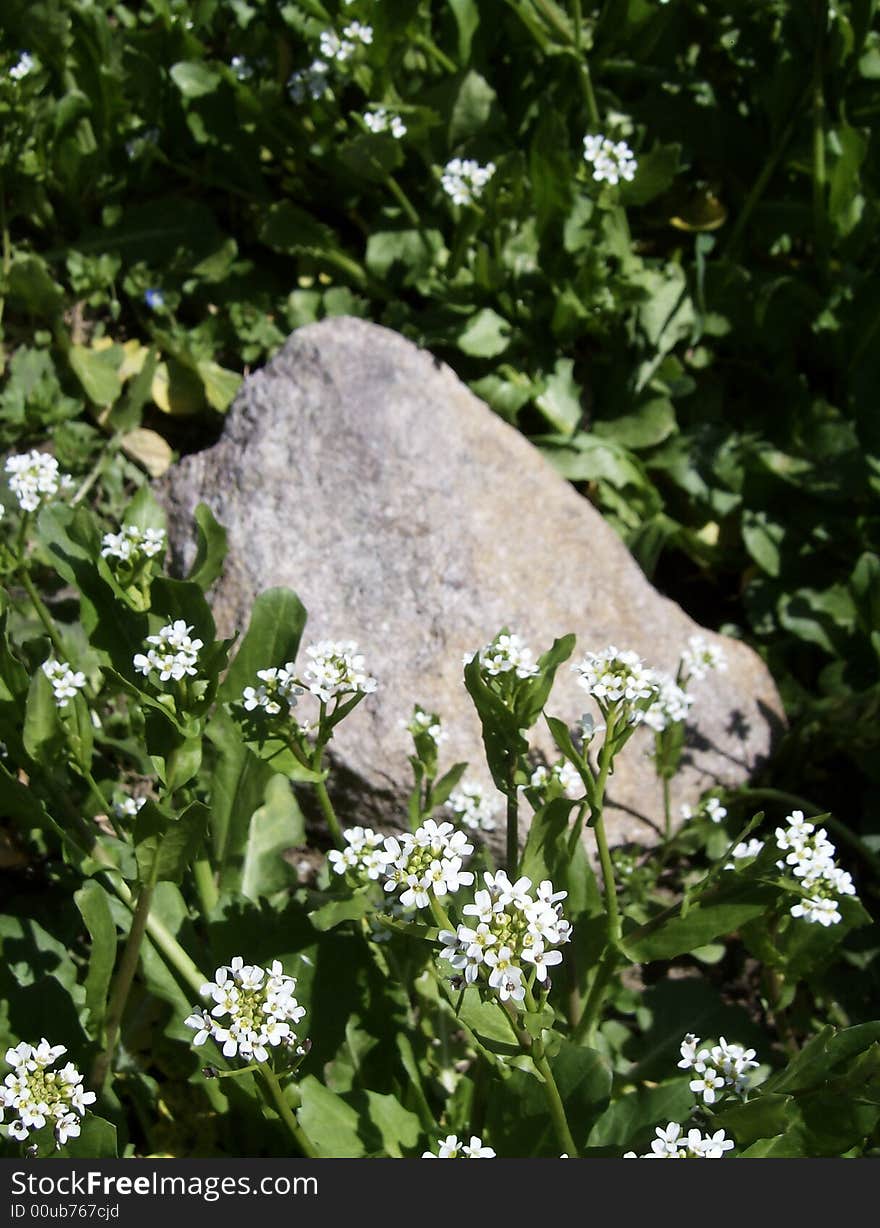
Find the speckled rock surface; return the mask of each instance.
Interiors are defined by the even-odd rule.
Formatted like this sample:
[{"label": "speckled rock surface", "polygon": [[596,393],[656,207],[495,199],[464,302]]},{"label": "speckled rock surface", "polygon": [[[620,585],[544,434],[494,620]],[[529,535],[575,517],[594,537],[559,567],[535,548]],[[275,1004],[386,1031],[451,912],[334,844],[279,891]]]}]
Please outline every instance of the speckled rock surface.
[{"label": "speckled rock surface", "polygon": [[[651,666],[674,671],[681,648],[698,627],[678,606],[657,593],[600,514],[549,466],[533,446],[474,396],[447,367],[399,335],[358,319],[334,318],[298,330],[268,366],[245,381],[216,445],[175,465],[158,490],[169,511],[171,545],[180,568],[193,558],[192,512],[203,499],[229,532],[230,558],[210,598],[222,633],[245,629],[253,598],[269,586],[295,588],[310,614],[305,641],[325,637],[357,640],[381,686],[341,728],[332,746],[340,808],[348,819],[399,826],[410,782],[409,739],[400,726],[415,702],[442,715],[450,735],[441,752],[441,768],[467,758],[487,784],[478,722],[462,681],[462,657],[489,641],[504,624],[524,637],[538,655],[561,633],[576,632],[575,658],[611,643],[636,650]],[[764,664],[745,644],[706,634],[724,647],[730,669],[696,684],[685,766],[673,786],[674,811],[711,785],[742,783],[766,755],[782,722],[782,704]],[[661,790],[646,756],[649,732],[639,730],[621,757],[610,790],[609,828],[612,839],[653,843],[662,811]],[[569,668],[561,668],[549,709],[572,724],[590,706]],[[543,725],[534,737],[535,754],[556,757]]]}]

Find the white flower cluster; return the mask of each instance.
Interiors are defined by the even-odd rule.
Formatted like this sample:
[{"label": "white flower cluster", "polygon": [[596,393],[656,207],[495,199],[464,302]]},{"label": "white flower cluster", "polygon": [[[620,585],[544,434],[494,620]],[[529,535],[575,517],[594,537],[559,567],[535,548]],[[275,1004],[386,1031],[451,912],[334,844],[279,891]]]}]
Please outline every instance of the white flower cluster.
[{"label": "white flower cluster", "polygon": [[479,1136],[471,1136],[469,1144],[459,1140],[457,1136],[451,1134],[438,1141],[438,1154],[428,1151],[423,1153],[422,1158],[496,1158],[496,1153],[491,1147],[484,1146]]},{"label": "white flower cluster", "polygon": [[166,530],[149,528],[142,530],[133,525],[123,526],[119,533],[105,533],[102,539],[101,555],[105,558],[111,558],[135,566],[147,559],[151,559],[164,553],[166,545]]},{"label": "white flower cluster", "polygon": [[8,74],[10,78],[16,81],[20,80],[30,73],[35,66],[35,61],[32,55],[26,51],[21,52],[19,60],[9,70]]},{"label": "white flower cluster", "polygon": [[624,141],[615,142],[603,135],[587,135],[583,142],[585,160],[593,166],[593,180],[615,185],[622,180],[630,181],[634,178],[637,168],[637,162],[632,151]]},{"label": "white flower cluster", "polygon": [[683,1128],[679,1123],[669,1122],[666,1127],[656,1127],[655,1132],[657,1137],[652,1141],[651,1150],[640,1157],[634,1152],[625,1153],[624,1158],[674,1159],[689,1158],[723,1158],[725,1152],[733,1148],[734,1140],[725,1138],[725,1130],[719,1130],[712,1135],[703,1135],[699,1129],[691,1129],[683,1137]]},{"label": "white flower cluster", "polygon": [[546,788],[548,784],[553,783],[558,785],[565,796],[574,799],[582,796],[584,789],[582,780],[574,766],[567,760],[563,759],[550,767],[540,765],[532,772],[529,783],[532,788]]},{"label": "white flower cluster", "polygon": [[265,1062],[269,1055],[268,1047],[297,1041],[292,1027],[304,1017],[305,1012],[294,996],[296,979],[284,974],[280,962],[276,960],[267,968],[245,964],[242,957],[237,956],[227,965],[217,968],[214,980],[201,987],[201,997],[213,999],[214,1005],[209,1012],[197,1009],[184,1023],[196,1031],[193,1043],[199,1047],[210,1037],[221,1047],[224,1056]]},{"label": "white flower cluster", "polygon": [[382,106],[364,114],[364,122],[371,133],[389,132],[394,139],[400,139],[407,133],[407,127],[400,116],[389,111]]},{"label": "white flower cluster", "polygon": [[501,808],[501,800],[499,796],[490,794],[480,783],[473,781],[463,781],[458,788],[451,793],[446,803],[447,808],[470,830],[494,831],[496,827],[495,816]]},{"label": "white flower cluster", "polygon": [[677,1064],[680,1069],[694,1071],[695,1077],[689,1084],[689,1089],[702,1098],[704,1104],[712,1105],[720,1095],[730,1092],[745,1099],[749,1082],[749,1072],[760,1065],[755,1059],[755,1050],[727,1042],[724,1037],[719,1037],[719,1043],[711,1048],[697,1049],[701,1042],[696,1035],[687,1033],[680,1047],[681,1059]]},{"label": "white flower cluster", "polygon": [[297,704],[297,696],[303,692],[296,684],[295,665],[289,661],[283,668],[270,668],[257,671],[258,685],[244,688],[241,703],[245,710],[249,712],[260,710],[271,717],[282,713],[289,714]]},{"label": "white flower cluster", "polygon": [[113,802],[113,808],[114,816],[119,819],[135,818],[145,803],[147,799],[146,797],[140,797],[126,796],[120,800]]},{"label": "white flower cluster", "polygon": [[612,704],[621,701],[629,704],[646,699],[656,700],[660,689],[656,674],[632,651],[621,651],[612,645],[598,652],[585,654],[581,662],[572,664],[571,669],[577,674],[580,686],[598,702],[603,711]]},{"label": "white flower cluster", "polygon": [[350,873],[358,879],[366,879],[377,881],[384,872],[385,862],[383,855],[383,837],[372,829],[357,826],[342,831],[346,846],[343,850],[334,849],[328,855],[328,860],[334,872],[341,875]]},{"label": "white flower cluster", "polygon": [[456,205],[470,205],[477,200],[496,171],[495,163],[490,162],[483,167],[476,160],[455,158],[446,163],[441,176],[441,185],[443,189]]},{"label": "white flower cluster", "polygon": [[333,641],[325,640],[308,646],[305,653],[312,659],[305,667],[302,681],[307,689],[325,703],[337,696],[352,693],[370,694],[376,690],[377,680],[366,673],[364,656],[358,653],[358,645],[352,641]]},{"label": "white flower cluster", "polygon": [[469,843],[465,833],[455,830],[451,823],[427,819],[414,833],[404,833],[397,837],[386,837],[380,855],[386,877],[384,888],[389,893],[401,888],[400,903],[404,908],[425,908],[430,906],[431,895],[438,898],[457,892],[460,887],[473,884],[474,873],[462,869],[463,859],[473,853],[473,845]]},{"label": "white flower cluster", "polygon": [[686,821],[699,817],[707,817],[715,824],[721,823],[728,813],[718,797],[712,796],[701,803],[696,812],[689,804],[683,804],[680,809],[682,819]]},{"label": "white flower cluster", "polygon": [[373,31],[372,26],[355,21],[344,27],[341,38],[334,30],[326,30],[321,33],[319,42],[321,55],[327,60],[343,63],[351,58],[358,49],[358,45],[365,46],[370,45],[373,41]]},{"label": "white flower cluster", "polygon": [[524,876],[512,884],[504,870],[483,874],[485,888],[476,892],[474,902],[462,908],[463,915],[474,918],[474,926],[460,924],[456,931],[442,930],[438,937],[444,945],[440,953],[471,985],[477,981],[482,970],[487,976],[489,988],[496,989],[501,1001],[521,1002],[525,996],[525,979],[531,972],[542,984],[547,980],[548,969],[562,962],[562,954],[556,948],[571,940],[571,926],[562,916],[561,902],[567,895],[566,891],[555,892],[549,880],[542,881],[534,894],[531,880]]},{"label": "white flower cluster", "polygon": [[20,1141],[26,1140],[30,1132],[41,1129],[49,1122],[53,1122],[56,1141],[60,1146],[80,1134],[80,1119],[84,1116],[87,1106],[97,1100],[94,1092],[84,1090],[82,1076],[70,1062],[57,1071],[47,1069],[67,1050],[62,1045],[51,1046],[44,1037],[36,1047],[25,1042],[6,1051],[5,1060],[13,1069],[0,1088],[0,1121],[6,1109],[12,1110],[18,1115],[7,1127],[9,1136]]},{"label": "white flower cluster", "polygon": [[23,511],[31,513],[73,485],[71,476],[61,473],[56,458],[37,449],[30,452],[8,456],[4,469],[9,476],[9,486]]},{"label": "white flower cluster", "polygon": [[409,721],[401,721],[401,724],[415,739],[427,735],[437,746],[448,740],[448,733],[442,726],[442,722],[437,714],[429,713],[416,706],[412,716]]},{"label": "white flower cluster", "polygon": [[639,720],[657,733],[661,733],[671,726],[686,720],[690,708],[694,701],[693,697],[677,684],[671,676],[657,673],[654,677],[659,689],[656,698],[644,712],[639,714]]},{"label": "white flower cluster", "polygon": [[84,688],[86,684],[86,678],[83,672],[73,670],[70,665],[50,658],[42,664],[41,669],[52,685],[54,697],[58,707],[62,709],[66,707],[70,699],[74,698],[78,691]]},{"label": "white flower cluster", "polygon": [[146,644],[150,646],[146,654],[136,654],[133,659],[134,668],[146,677],[155,671],[163,683],[171,679],[178,681],[187,676],[194,676],[197,672],[197,656],[204,643],[201,639],[193,639],[190,634],[193,628],[182,620],[163,626],[158,633],[147,637]]},{"label": "white flower cluster", "polygon": [[288,79],[287,86],[289,95],[294,103],[301,103],[308,98],[316,101],[322,98],[328,91],[330,67],[324,60],[316,59],[306,68],[295,70]]},{"label": "white flower cluster", "polygon": [[842,920],[837,897],[857,894],[850,874],[838,867],[835,861],[836,846],[828,840],[826,831],[805,820],[803,812],[796,810],[786,818],[789,827],[776,829],[775,833],[777,848],[787,855],[777,863],[780,869],[789,868],[808,894],[790,909],[791,915],[827,927]]},{"label": "white flower cluster", "polygon": [[254,74],[254,69],[252,64],[243,56],[237,55],[232,57],[230,64],[234,74],[239,81],[243,82],[252,78]]},{"label": "white flower cluster", "polygon": [[[479,650],[478,657],[481,671],[490,676],[512,673],[520,679],[536,676],[539,672],[538,666],[534,661],[532,651],[518,634],[499,634],[491,643]],[[474,654],[463,656],[463,663],[468,666]]]},{"label": "white flower cluster", "polygon": [[708,642],[705,637],[699,634],[691,636],[681,658],[683,670],[687,676],[699,680],[704,679],[711,671],[726,672],[728,667],[725,655],[721,648]]}]

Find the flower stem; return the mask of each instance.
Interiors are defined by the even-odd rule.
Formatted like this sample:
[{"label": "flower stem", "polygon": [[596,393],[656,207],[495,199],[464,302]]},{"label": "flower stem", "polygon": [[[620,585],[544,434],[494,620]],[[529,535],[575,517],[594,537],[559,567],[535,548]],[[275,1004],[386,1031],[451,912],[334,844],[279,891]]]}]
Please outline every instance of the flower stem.
[{"label": "flower stem", "polygon": [[607,988],[618,961],[618,948],[608,945],[605,950],[598,966],[579,1021],[573,1032],[573,1039],[579,1043],[588,1043],[592,1041]]},{"label": "flower stem", "polygon": [[[530,1041],[528,1047],[535,1065],[542,1077],[545,1097],[558,1140],[563,1150],[571,1157],[576,1157],[578,1153],[571,1133],[562,1099],[551,1068],[545,1054],[543,1041],[539,1035]],[[530,989],[526,987],[525,1003],[530,1013],[538,1014],[538,1006]]]},{"label": "flower stem", "polygon": [[335,844],[340,848],[344,848],[344,841],[339,821],[324,782],[320,781],[315,783],[315,789],[321,810]]},{"label": "flower stem", "polygon": [[139,960],[143,940],[145,933],[155,885],[155,879],[142,887],[138,895],[127,940],[117,972],[109,1004],[104,1033],[105,1037],[103,1049],[96,1059],[92,1072],[92,1083],[97,1088],[102,1089],[111,1067],[120,1030],[121,1022]]},{"label": "flower stem", "polygon": [[49,612],[38,593],[24,564],[20,571],[21,582],[51,642],[59,660],[66,660],[66,655],[64,645]]},{"label": "flower stem", "polygon": [[518,800],[515,782],[516,764],[516,758],[513,754],[508,757],[507,789],[506,793],[507,801],[507,831],[506,854],[508,876],[513,880],[517,877],[517,871],[519,856],[518,825]]},{"label": "flower stem", "polygon": [[662,778],[664,818],[664,845],[668,845],[671,838],[671,810],[670,787],[670,780],[668,776],[664,774]]},{"label": "flower stem", "polygon": [[260,1072],[269,1091],[271,1099],[276,1109],[303,1155],[308,1158],[318,1158],[318,1151],[298,1122],[293,1110],[285,1097],[283,1090],[275,1073],[266,1062],[260,1064]]},{"label": "flower stem", "polygon": [[219,894],[212,867],[208,858],[203,856],[194,861],[192,866],[193,876],[203,915],[206,918],[212,913],[219,900]]}]

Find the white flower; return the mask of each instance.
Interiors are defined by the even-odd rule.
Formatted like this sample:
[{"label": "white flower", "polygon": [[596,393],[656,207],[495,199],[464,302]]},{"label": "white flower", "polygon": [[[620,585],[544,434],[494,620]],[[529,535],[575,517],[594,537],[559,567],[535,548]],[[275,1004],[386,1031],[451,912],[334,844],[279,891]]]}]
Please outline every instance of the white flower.
[{"label": "white flower", "polygon": [[[520,636],[513,634],[500,634],[490,643],[478,651],[478,660],[482,672],[492,677],[512,673],[520,680],[537,675],[539,671],[533,659],[533,653]],[[475,654],[464,655],[463,662],[467,666]]]},{"label": "white flower", "polygon": [[438,899],[458,891],[461,886],[473,884],[473,873],[462,869],[463,859],[473,853],[473,847],[463,832],[455,830],[450,822],[439,823],[428,818],[414,833],[403,833],[398,837],[385,837],[383,848],[377,854],[386,877],[383,889],[390,893],[401,888],[400,903],[405,909],[429,907],[432,896]]},{"label": "white flower", "polygon": [[150,528],[142,530],[132,525],[122,526],[119,533],[107,533],[103,535],[101,553],[102,557],[112,559],[128,565],[131,569],[135,569],[147,560],[163,554],[166,546],[166,535],[164,530]]},{"label": "white flower", "polygon": [[429,1151],[424,1152],[422,1158],[495,1158],[496,1154],[493,1149],[483,1144],[480,1136],[470,1136],[470,1143],[464,1143],[455,1135],[451,1134],[437,1141],[438,1151],[436,1155]]},{"label": "white flower", "polygon": [[347,846],[342,850],[332,850],[328,855],[328,860],[334,872],[341,875],[349,872],[358,882],[367,879],[376,881],[381,877],[385,865],[382,855],[383,837],[372,829],[359,826],[344,830],[342,834]]},{"label": "white flower", "polygon": [[258,685],[245,687],[240,702],[245,711],[250,712],[259,711],[267,716],[290,715],[297,703],[297,697],[303,690],[295,684],[295,665],[290,662],[281,668],[270,668],[257,671]]},{"label": "white flower", "polygon": [[571,668],[578,676],[578,682],[585,691],[596,699],[603,711],[612,703],[621,702],[632,704],[642,700],[655,701],[660,692],[660,685],[654,672],[632,651],[621,651],[612,645],[596,653],[587,653],[579,663],[572,664]]},{"label": "white flower", "polygon": [[27,453],[11,455],[5,461],[5,472],[9,475],[9,486],[23,511],[31,513],[72,486],[72,480],[69,475],[62,474],[55,457],[38,450],[33,450]]},{"label": "white flower", "polygon": [[730,1092],[744,1098],[748,1090],[749,1072],[758,1067],[754,1049],[746,1049],[741,1045],[727,1042],[723,1036],[719,1038],[719,1043],[711,1048],[697,1049],[701,1042],[696,1035],[688,1033],[681,1044],[681,1060],[677,1063],[680,1069],[693,1070],[697,1077],[689,1083],[689,1089],[702,1098],[704,1104],[714,1104],[718,1092]]},{"label": "white flower", "polygon": [[369,694],[376,690],[377,680],[366,673],[364,656],[358,652],[358,645],[352,641],[335,641],[326,640],[307,646],[306,653],[311,659],[303,671],[303,685],[325,703],[338,696],[355,693]]},{"label": "white flower", "polygon": [[731,850],[731,856],[734,860],[727,863],[724,868],[727,870],[735,869],[737,861],[751,860],[758,856],[764,847],[764,841],[756,838],[752,838],[747,842],[740,842]]},{"label": "white flower", "polygon": [[70,700],[81,690],[86,686],[86,678],[84,673],[72,669],[70,665],[50,658],[42,664],[41,669],[51,683],[55,700],[59,709],[65,708]]},{"label": "white flower", "polygon": [[13,1110],[17,1116],[7,1127],[10,1136],[20,1141],[26,1140],[30,1131],[41,1129],[48,1122],[53,1122],[56,1140],[59,1146],[80,1133],[79,1119],[85,1114],[87,1106],[95,1102],[96,1094],[82,1088],[82,1076],[69,1061],[61,1070],[49,1070],[55,1060],[67,1051],[60,1045],[52,1046],[44,1037],[36,1047],[25,1042],[6,1051],[5,1060],[13,1069],[0,1086],[0,1120],[6,1109]]},{"label": "white flower", "polygon": [[299,69],[293,72],[287,82],[288,93],[294,103],[302,103],[307,97],[317,102],[328,92],[329,65],[324,60],[316,59],[307,68]]},{"label": "white flower", "polygon": [[35,66],[35,61],[32,55],[26,51],[22,51],[18,62],[10,68],[8,74],[12,80],[19,81],[31,72]]},{"label": "white flower", "polygon": [[147,652],[134,655],[133,668],[148,678],[155,673],[159,675],[159,681],[165,682],[171,679],[178,681],[187,676],[197,675],[198,652],[204,645],[201,639],[191,637],[192,626],[186,624],[184,620],[178,620],[163,627],[157,633],[146,638]]},{"label": "white flower", "polygon": [[566,797],[575,799],[583,795],[583,786],[581,778],[574,766],[568,760],[562,759],[550,768],[544,765],[540,765],[532,772],[529,783],[532,788],[544,789],[551,784],[558,786]]},{"label": "white flower", "polygon": [[373,30],[371,26],[355,20],[343,29],[343,37],[356,43],[358,42],[365,46],[373,43]]},{"label": "white flower", "polygon": [[588,135],[583,139],[584,159],[593,166],[593,180],[616,185],[622,180],[631,181],[636,173],[637,163],[632,151],[624,141],[614,142],[604,135]]},{"label": "white flower", "polygon": [[296,979],[283,973],[280,962],[276,960],[267,968],[245,964],[240,955],[216,970],[214,980],[201,986],[201,995],[215,1003],[209,1012],[197,1009],[184,1022],[195,1030],[194,1045],[201,1046],[210,1036],[227,1057],[241,1057],[262,1062],[268,1060],[270,1049],[283,1043],[295,1045],[298,1038],[293,1028],[305,1015],[305,1009],[299,1005],[295,997]]},{"label": "white flower", "polygon": [[653,702],[641,715],[641,720],[656,732],[662,732],[671,726],[685,721],[689,710],[694,701],[692,696],[676,684],[675,680],[667,675],[655,674],[655,680],[659,685],[659,691]]},{"label": "white flower", "polygon": [[246,81],[252,78],[254,74],[254,68],[244,56],[237,55],[231,58],[230,65],[236,77],[240,81]]},{"label": "white flower", "polygon": [[455,158],[446,163],[441,176],[441,187],[456,205],[470,205],[476,201],[497,169],[492,161],[482,167],[476,160]]},{"label": "white flower", "polygon": [[681,658],[683,671],[687,676],[701,681],[710,671],[726,672],[728,667],[724,652],[719,646],[709,643],[701,634],[694,634],[688,641],[687,647],[683,650]]},{"label": "white flower", "polygon": [[790,908],[790,915],[825,927],[840,923],[842,917],[836,897],[856,894],[851,875],[837,866],[835,860],[836,846],[828,839],[826,831],[805,820],[803,812],[796,809],[787,818],[788,827],[775,830],[776,847],[787,856],[777,863],[782,870],[789,868],[805,892],[805,896]]},{"label": "white flower", "polygon": [[462,915],[476,919],[476,929],[462,923],[455,932],[443,931],[440,936],[443,947],[441,954],[471,985],[484,976],[489,988],[496,990],[501,1000],[522,1001],[525,995],[525,982],[531,976],[543,984],[548,981],[548,970],[562,961],[562,954],[556,949],[570,939],[572,929],[562,916],[562,901],[568,893],[554,891],[552,882],[545,880],[535,890],[530,879],[524,876],[512,883],[504,870],[483,874],[485,887],[475,893],[474,902],[462,908]]},{"label": "white flower", "polygon": [[689,1083],[689,1089],[702,1098],[705,1104],[715,1103],[717,1089],[723,1089],[725,1085],[725,1078],[718,1074],[712,1069],[707,1067],[698,1077]]},{"label": "white flower", "polygon": [[463,781],[457,790],[451,793],[446,805],[466,827],[472,830],[492,831],[496,828],[495,816],[501,807],[501,799],[499,794],[489,794],[479,782]]},{"label": "white flower", "polygon": [[448,732],[442,728],[442,721],[436,713],[429,713],[416,706],[412,716],[409,721],[401,720],[400,724],[411,734],[414,739],[427,735],[437,746],[448,740]]},{"label": "white flower", "polygon": [[714,823],[719,823],[727,816],[727,811],[720,801],[717,797],[710,797],[705,804],[706,813],[709,819]]},{"label": "white flower", "polygon": [[398,115],[394,114],[383,107],[378,107],[373,111],[365,113],[363,117],[366,127],[373,133],[380,133],[388,131],[394,139],[400,139],[407,133],[407,128],[403,120]]},{"label": "white flower", "polygon": [[682,1137],[683,1127],[678,1123],[670,1121],[666,1127],[656,1127],[655,1132],[656,1136],[651,1145],[651,1151],[638,1158],[635,1152],[626,1152],[624,1158],[674,1159],[691,1158],[722,1158],[725,1151],[730,1150],[734,1145],[733,1140],[726,1139],[724,1130],[719,1130],[713,1135],[702,1135],[698,1129],[690,1129],[686,1137]]},{"label": "white flower", "polygon": [[113,809],[115,817],[119,819],[130,818],[134,818],[146,802],[147,797],[139,797],[127,796],[121,800],[113,802]]}]

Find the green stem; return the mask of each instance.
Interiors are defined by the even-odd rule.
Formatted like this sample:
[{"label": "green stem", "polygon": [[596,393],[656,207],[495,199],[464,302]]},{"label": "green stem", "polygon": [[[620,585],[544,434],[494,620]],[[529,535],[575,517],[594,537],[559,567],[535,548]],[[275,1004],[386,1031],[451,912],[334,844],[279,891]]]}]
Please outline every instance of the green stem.
[{"label": "green stem", "polygon": [[90,791],[100,807],[99,813],[105,814],[119,840],[124,840],[125,836],[118,824],[113,814],[113,808],[107,802],[98,784],[90,770],[78,768],[88,786]]},{"label": "green stem", "polygon": [[507,871],[511,881],[516,880],[519,857],[518,824],[518,798],[515,782],[516,758],[513,754],[508,757],[507,788],[507,807],[506,811],[507,829],[506,849]]},{"label": "green stem", "polygon": [[260,1072],[269,1091],[272,1102],[300,1150],[305,1157],[314,1159],[318,1157],[318,1153],[314,1145],[300,1125],[290,1105],[285,1097],[283,1090],[275,1073],[267,1063],[260,1063]]},{"label": "green stem", "polygon": [[146,930],[155,884],[155,874],[153,880],[143,886],[138,895],[127,940],[117,972],[109,1003],[105,1026],[105,1043],[93,1066],[92,1075],[92,1085],[98,1089],[102,1089],[111,1067],[119,1034],[122,1019],[140,957],[141,948]]},{"label": "green stem", "polygon": [[422,222],[419,213],[405,192],[393,176],[387,175],[385,181],[386,186],[398,202],[409,220],[415,228],[420,230],[423,244],[427,245],[427,240],[423,232]]},{"label": "green stem", "polygon": [[336,846],[340,848],[344,847],[344,840],[340,824],[323,780],[315,783],[315,789],[321,810]]},{"label": "green stem", "polygon": [[419,34],[415,36],[414,42],[429,54],[434,61],[447,72],[454,74],[458,72],[458,67],[427,35]]},{"label": "green stem", "polygon": [[724,252],[725,258],[732,259],[739,245],[740,240],[757,205],[762,197],[777,166],[792,136],[798,119],[802,113],[805,95],[792,109],[788,120],[781,132],[775,146],[765,161],[761,170],[751,189],[730,233]]},{"label": "green stem", "polygon": [[26,568],[22,566],[20,573],[21,581],[42,624],[52,644],[58,659],[62,661],[67,660],[64,645],[48,611],[34,585]]},{"label": "green stem", "polygon": [[605,950],[595,973],[580,1020],[573,1034],[573,1039],[579,1043],[589,1043],[593,1038],[609,982],[616,968],[619,956],[617,947],[609,945]]},{"label": "green stem", "polygon": [[199,898],[203,916],[207,918],[216,907],[219,899],[219,893],[210,859],[204,856],[194,861],[192,869],[195,885]]},{"label": "green stem", "polygon": [[664,774],[662,778],[663,801],[664,815],[664,845],[668,845],[671,838],[671,812],[670,781],[669,777]]},{"label": "green stem", "polygon": [[586,799],[579,807],[569,838],[568,849],[569,862],[574,854],[581,837],[586,814],[589,807],[589,803]]},{"label": "green stem", "polygon": [[[530,1052],[533,1061],[543,1080],[544,1093],[558,1140],[563,1150],[573,1159],[577,1156],[577,1148],[571,1133],[562,1099],[551,1068],[547,1059],[541,1037],[531,1038],[517,1027],[513,1013],[509,1011],[521,1044]],[[538,1014],[538,1007],[531,990],[527,986],[525,1000],[529,1013]]]},{"label": "green stem", "polygon": [[456,929],[443,906],[432,891],[429,896],[430,908],[433,916],[439,927],[454,933]]}]

